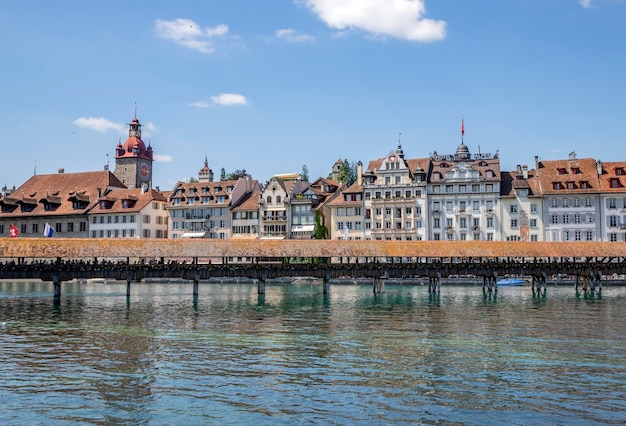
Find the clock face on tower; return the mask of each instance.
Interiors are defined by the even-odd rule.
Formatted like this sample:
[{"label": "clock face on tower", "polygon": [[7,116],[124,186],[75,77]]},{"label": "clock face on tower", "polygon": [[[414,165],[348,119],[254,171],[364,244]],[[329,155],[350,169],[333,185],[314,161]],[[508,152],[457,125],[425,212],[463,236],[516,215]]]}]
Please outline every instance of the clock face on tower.
[{"label": "clock face on tower", "polygon": [[143,180],[147,180],[149,178],[150,170],[147,164],[146,163],[142,163],[141,165],[140,163],[140,173]]}]

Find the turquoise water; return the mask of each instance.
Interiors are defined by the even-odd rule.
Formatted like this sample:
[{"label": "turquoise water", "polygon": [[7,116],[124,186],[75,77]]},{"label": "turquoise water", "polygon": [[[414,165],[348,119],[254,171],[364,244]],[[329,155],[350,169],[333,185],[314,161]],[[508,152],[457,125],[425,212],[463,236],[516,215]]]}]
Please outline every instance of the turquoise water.
[{"label": "turquoise water", "polygon": [[626,423],[626,287],[605,287],[601,298],[576,297],[572,287],[549,287],[546,298],[534,298],[529,287],[500,288],[497,298],[485,298],[479,286],[443,286],[440,297],[430,296],[425,286],[387,286],[386,293],[374,296],[369,286],[334,285],[329,296],[322,295],[322,284],[267,285],[265,298],[258,297],[256,286],[244,284],[200,284],[200,297],[194,305],[191,284],[132,284],[130,299],[126,299],[126,284],[64,284],[60,306],[53,303],[51,283],[0,283],[0,424],[116,424],[171,425],[238,424],[515,424],[611,424]]}]

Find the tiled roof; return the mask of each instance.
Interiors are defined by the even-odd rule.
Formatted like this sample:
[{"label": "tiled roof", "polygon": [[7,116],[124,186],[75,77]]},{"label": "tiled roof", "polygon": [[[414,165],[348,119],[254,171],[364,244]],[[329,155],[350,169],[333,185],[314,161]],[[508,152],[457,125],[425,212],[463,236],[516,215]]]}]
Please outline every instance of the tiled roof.
[{"label": "tiled roof", "polygon": [[[10,211],[0,212],[0,218],[13,218],[39,216],[54,216],[86,213],[97,201],[99,192],[104,193],[107,188],[126,188],[110,171],[97,171],[95,172],[65,173],[38,175],[32,177],[8,196],[0,200],[1,205],[10,206],[14,205],[19,206]],[[28,204],[27,211],[22,211],[21,204]],[[84,204],[77,209],[75,201],[81,202]]]},{"label": "tiled roof", "polygon": [[[167,200],[160,192],[150,189],[142,193],[142,188],[134,188],[130,189],[113,189],[98,200],[105,200],[109,201],[107,208],[101,210],[99,203],[90,210],[89,214],[131,213],[140,211],[153,201],[157,201],[166,202]],[[124,200],[127,200],[127,207],[124,207]]]},{"label": "tiled roof", "polygon": [[602,174],[599,178],[600,188],[602,192],[615,193],[626,193],[626,162],[602,162]]},{"label": "tiled roof", "polygon": [[[168,206],[173,206],[174,204],[173,199],[181,199],[183,202],[190,198],[199,199],[199,198],[209,196],[210,198],[208,203],[202,203],[203,206],[209,206],[218,205],[222,206],[229,203],[231,199],[231,193],[227,192],[227,188],[230,187],[234,188],[238,181],[236,180],[224,180],[226,181],[203,182],[191,182],[193,183],[178,182],[169,195]],[[224,203],[217,203],[217,196],[226,196]],[[180,205],[175,206],[180,208]]]},{"label": "tiled roof", "polygon": [[540,161],[537,172],[540,190],[543,195],[552,195],[584,193],[599,193],[600,187],[595,159],[589,158],[578,159],[574,158],[563,160],[558,160]]},{"label": "tiled roof", "polygon": [[536,187],[535,170],[527,170],[528,178],[524,178],[523,172],[519,170],[515,171],[507,172],[501,172],[501,178],[500,193],[501,197],[506,198],[515,197],[514,189],[528,189],[528,197],[537,196]]},{"label": "tiled roof", "polygon": [[244,195],[245,199],[236,207],[231,210],[233,211],[255,211],[259,209],[259,200],[261,195],[261,191],[255,191]]}]

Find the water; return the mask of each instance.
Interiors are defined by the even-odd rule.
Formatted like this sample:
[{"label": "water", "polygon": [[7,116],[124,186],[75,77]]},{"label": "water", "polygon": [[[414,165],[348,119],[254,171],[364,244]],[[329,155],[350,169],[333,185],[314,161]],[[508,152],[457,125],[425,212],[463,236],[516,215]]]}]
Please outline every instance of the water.
[{"label": "water", "polygon": [[605,287],[601,298],[576,297],[572,287],[550,287],[546,298],[533,298],[530,287],[501,288],[496,299],[484,297],[479,286],[443,286],[440,297],[430,296],[425,286],[387,286],[386,294],[373,295],[370,286],[332,286],[330,296],[323,296],[321,284],[267,285],[265,298],[258,297],[256,286],[244,284],[201,284],[198,302],[193,304],[191,284],[133,284],[128,301],[125,284],[63,284],[61,304],[54,306],[51,283],[0,283],[0,424],[80,424],[199,425],[212,424],[504,424],[613,424],[626,422],[626,287]]}]

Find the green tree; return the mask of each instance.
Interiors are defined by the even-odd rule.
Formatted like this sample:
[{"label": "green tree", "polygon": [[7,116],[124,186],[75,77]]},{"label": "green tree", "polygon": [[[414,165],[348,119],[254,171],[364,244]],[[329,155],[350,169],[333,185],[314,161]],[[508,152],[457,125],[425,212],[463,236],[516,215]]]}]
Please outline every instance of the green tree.
[{"label": "green tree", "polygon": [[314,238],[317,239],[326,239],[328,236],[328,229],[323,223],[323,216],[321,210],[317,210],[316,213],[315,217]]},{"label": "green tree", "polygon": [[220,181],[222,181],[226,180],[226,173],[224,168],[221,168],[220,177]]},{"label": "green tree", "polygon": [[340,167],[337,179],[339,183],[348,184],[350,177],[350,164],[348,160],[349,159],[345,159]]},{"label": "green tree", "polygon": [[309,172],[308,168],[306,164],[305,163],[302,167],[302,173],[301,173],[303,182],[304,181],[307,182],[309,181]]}]

